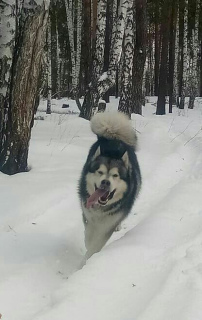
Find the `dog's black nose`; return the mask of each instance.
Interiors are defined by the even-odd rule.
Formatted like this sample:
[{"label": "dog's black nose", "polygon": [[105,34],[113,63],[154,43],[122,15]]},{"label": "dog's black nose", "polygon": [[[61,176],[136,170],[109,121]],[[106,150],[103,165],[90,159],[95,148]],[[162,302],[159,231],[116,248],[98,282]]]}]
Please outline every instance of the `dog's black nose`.
[{"label": "dog's black nose", "polygon": [[101,186],[104,187],[109,187],[110,185],[110,181],[108,180],[102,180],[101,182]]}]

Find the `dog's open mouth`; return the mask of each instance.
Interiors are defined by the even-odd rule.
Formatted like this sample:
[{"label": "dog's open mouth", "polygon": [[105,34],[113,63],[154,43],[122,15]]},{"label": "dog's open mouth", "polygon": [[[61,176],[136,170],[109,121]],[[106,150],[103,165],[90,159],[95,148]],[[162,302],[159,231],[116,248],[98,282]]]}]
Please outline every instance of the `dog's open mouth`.
[{"label": "dog's open mouth", "polygon": [[88,208],[92,207],[95,203],[99,203],[101,206],[105,206],[108,202],[108,201],[112,199],[116,190],[115,188],[111,193],[110,191],[103,188],[97,188],[95,185],[95,191],[87,200],[87,202],[86,207]]}]

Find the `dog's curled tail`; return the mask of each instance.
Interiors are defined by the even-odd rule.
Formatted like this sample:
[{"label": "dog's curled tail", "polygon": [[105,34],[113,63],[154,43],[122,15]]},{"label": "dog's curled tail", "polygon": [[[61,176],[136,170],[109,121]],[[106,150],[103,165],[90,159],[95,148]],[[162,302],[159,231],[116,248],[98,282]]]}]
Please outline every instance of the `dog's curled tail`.
[{"label": "dog's curled tail", "polygon": [[96,134],[98,137],[103,137],[110,140],[120,140],[129,145],[135,147],[137,143],[137,138],[134,130],[131,124],[131,122],[126,115],[120,112],[105,112],[103,113],[98,113],[94,116],[92,117],[91,122],[91,128],[92,132]]}]

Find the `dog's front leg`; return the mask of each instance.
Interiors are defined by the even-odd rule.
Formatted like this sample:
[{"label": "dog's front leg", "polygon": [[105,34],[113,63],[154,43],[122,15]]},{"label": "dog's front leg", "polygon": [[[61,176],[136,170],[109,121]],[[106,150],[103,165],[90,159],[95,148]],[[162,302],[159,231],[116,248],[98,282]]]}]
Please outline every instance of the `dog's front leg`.
[{"label": "dog's front leg", "polygon": [[100,227],[98,228],[95,224],[91,223],[88,222],[85,226],[85,245],[87,250],[86,255],[86,260],[90,258],[93,254],[100,251],[106,243],[110,237],[112,233],[113,232],[104,232]]}]

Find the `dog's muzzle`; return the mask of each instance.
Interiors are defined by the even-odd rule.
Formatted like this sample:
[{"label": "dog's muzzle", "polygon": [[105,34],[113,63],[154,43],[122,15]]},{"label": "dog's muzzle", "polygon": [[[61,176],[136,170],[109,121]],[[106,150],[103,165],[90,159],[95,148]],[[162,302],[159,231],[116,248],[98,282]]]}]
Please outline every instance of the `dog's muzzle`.
[{"label": "dog's muzzle", "polygon": [[87,202],[86,207],[89,208],[93,206],[94,204],[98,203],[102,206],[105,206],[108,202],[111,198],[112,199],[116,190],[114,189],[111,193],[110,190],[110,181],[108,180],[102,180],[100,185],[99,188],[95,185],[95,191],[87,200]]}]

